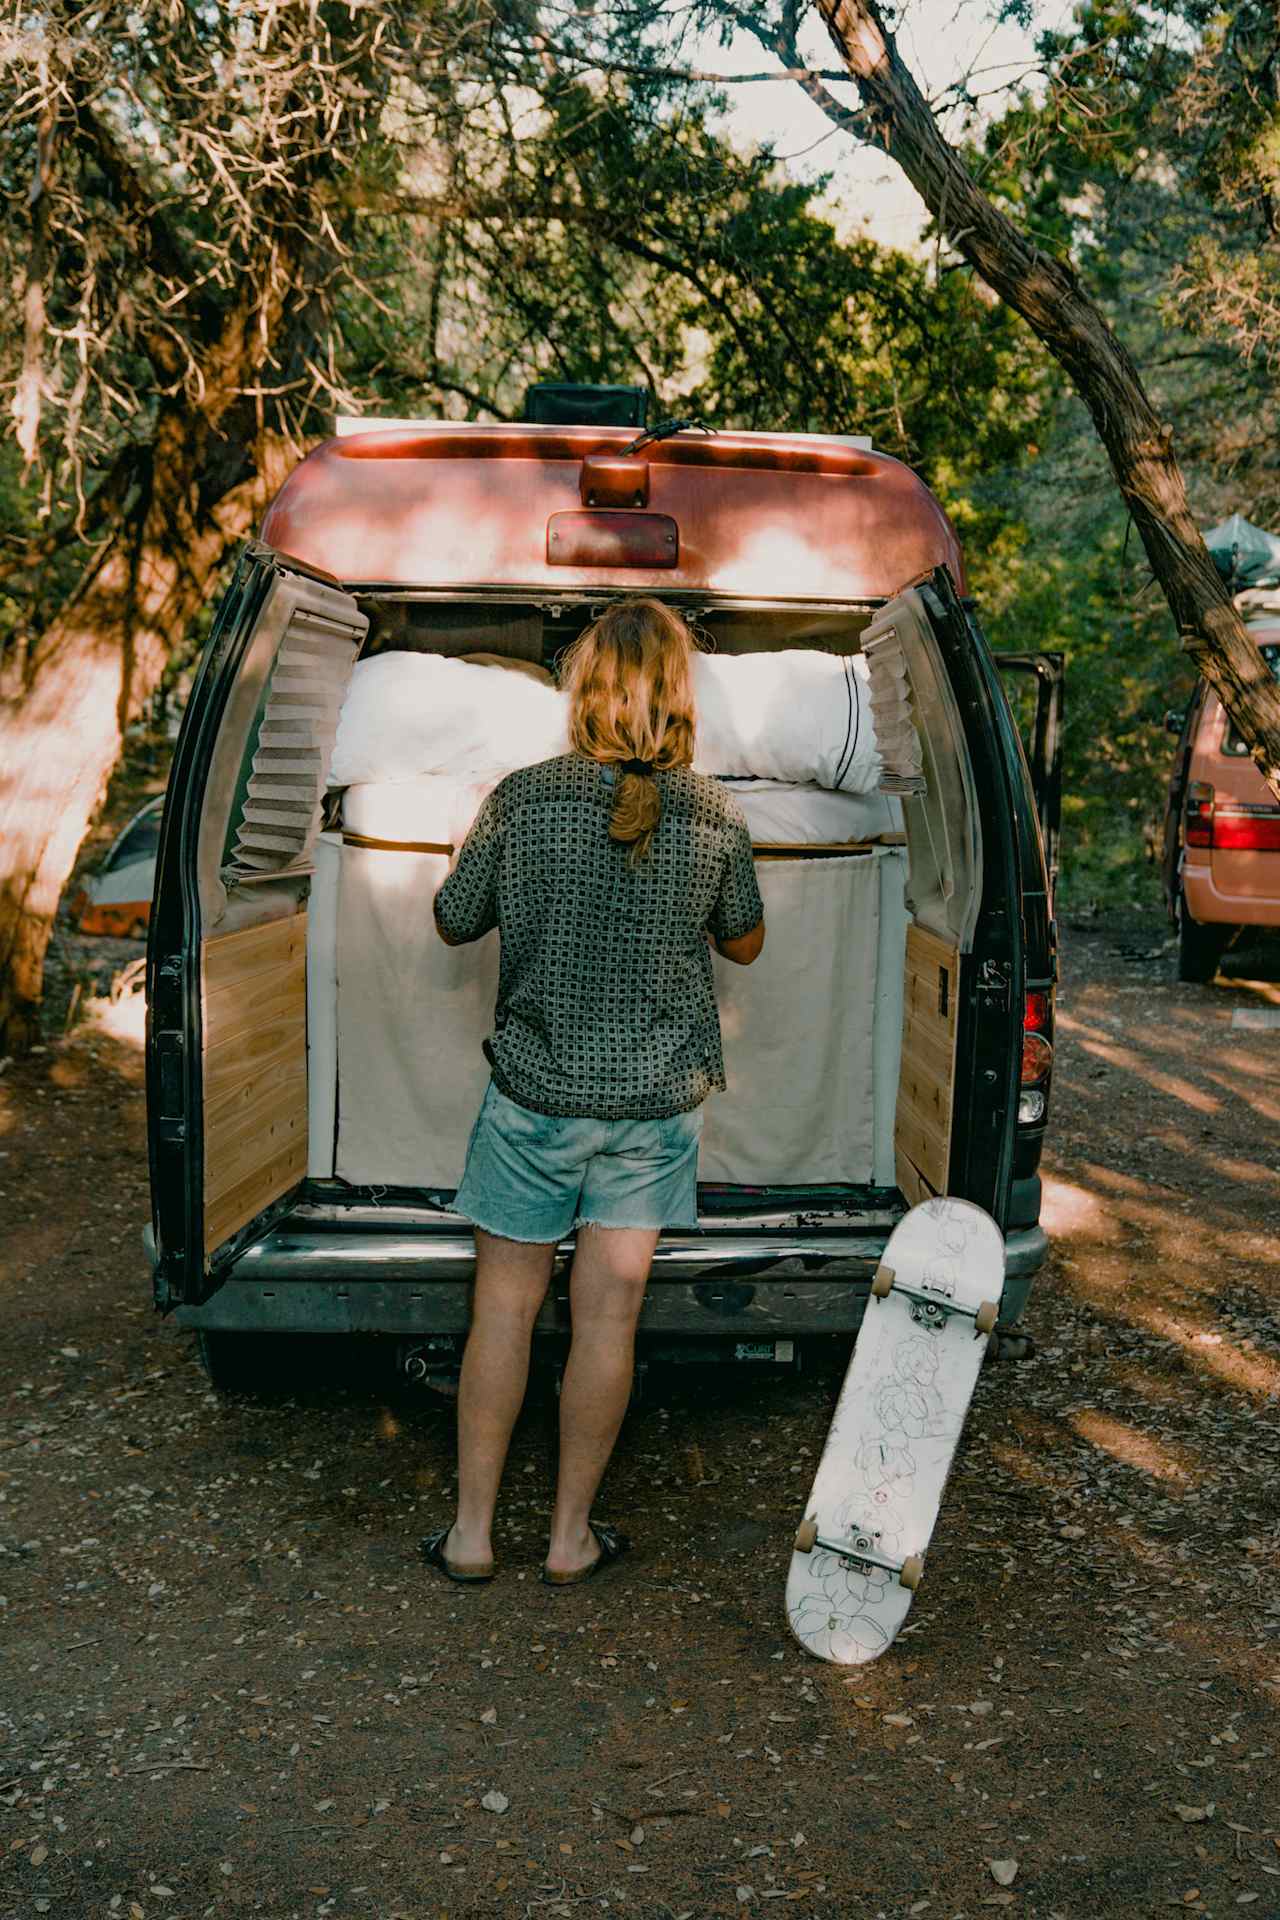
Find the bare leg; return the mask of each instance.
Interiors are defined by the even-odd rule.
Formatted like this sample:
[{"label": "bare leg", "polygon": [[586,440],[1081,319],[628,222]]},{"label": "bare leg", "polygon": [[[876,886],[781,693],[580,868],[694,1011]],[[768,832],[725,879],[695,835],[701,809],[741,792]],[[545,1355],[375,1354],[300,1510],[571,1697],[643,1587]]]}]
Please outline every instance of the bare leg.
[{"label": "bare leg", "polygon": [[550,1281],[554,1244],[525,1244],[475,1230],[477,1260],[472,1319],[461,1370],[458,1399],[458,1503],[456,1519],[443,1548],[448,1559],[462,1567],[484,1566],[492,1559],[491,1530],[497,1494],[511,1436],[526,1390],[533,1325]]},{"label": "bare leg", "polygon": [[559,1476],[546,1566],[553,1572],[571,1572],[586,1566],[597,1556],[598,1546],[587,1525],[592,1505],[628,1406],[633,1373],[635,1330],[657,1240],[658,1230],[587,1227],[579,1229],[570,1285],[573,1334],[561,1392]]}]

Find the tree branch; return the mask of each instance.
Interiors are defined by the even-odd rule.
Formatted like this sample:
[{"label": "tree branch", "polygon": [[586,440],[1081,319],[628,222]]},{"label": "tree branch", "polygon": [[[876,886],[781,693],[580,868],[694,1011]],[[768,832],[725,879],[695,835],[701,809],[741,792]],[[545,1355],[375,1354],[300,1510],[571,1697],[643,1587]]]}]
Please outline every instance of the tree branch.
[{"label": "tree branch", "polygon": [[1024,319],[1065,369],[1088,409],[1187,651],[1224,701],[1264,776],[1280,796],[1280,692],[1222,583],[1190,513],[1183,476],[1173,451],[1171,430],[1157,416],[1131,357],[1069,265],[1046,254],[984,195],[954,148],[944,139],[874,0],[814,0],[857,87],[868,123],[867,136],[896,160],[931,212],[942,235],[972,264],[991,288]]}]

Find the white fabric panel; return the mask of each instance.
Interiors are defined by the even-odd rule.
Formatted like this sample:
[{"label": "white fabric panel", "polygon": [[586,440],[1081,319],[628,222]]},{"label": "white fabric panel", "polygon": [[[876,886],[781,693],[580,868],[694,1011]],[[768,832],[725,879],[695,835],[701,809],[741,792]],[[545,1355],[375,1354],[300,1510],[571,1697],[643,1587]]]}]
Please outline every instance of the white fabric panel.
[{"label": "white fabric panel", "polygon": [[357,663],[340,715],[329,774],[332,787],[375,781],[398,781],[447,770],[458,778],[498,778],[505,772],[555,756],[567,749],[567,704],[546,672],[526,662],[477,661],[415,652],[387,652]]},{"label": "white fabric panel", "polygon": [[775,781],[730,779],[724,783],[743,808],[754,845],[836,844],[854,840],[870,840],[889,832],[901,832],[903,824],[900,801],[883,794],[838,792],[817,786]]},{"label": "white fabric panel", "polygon": [[751,1185],[797,1185],[870,1181],[873,1161],[872,1030],[879,915],[879,858],[873,853],[826,860],[764,861],[757,868],[768,927],[764,952],[749,969],[716,958],[715,965],[729,1092],[709,1099],[698,1173],[704,1181]]},{"label": "white fabric panel", "polygon": [[697,711],[696,769],[706,773],[755,776],[854,791],[872,791],[879,782],[881,768],[868,694],[869,669],[860,655],[841,656],[817,650],[791,649],[784,652],[741,655],[696,654],[693,673]]},{"label": "white fabric panel", "polygon": [[879,913],[873,1023],[873,1117],[874,1149],[872,1182],[892,1188],[897,1184],[894,1137],[904,1011],[906,934],[909,918],[905,895],[909,859],[905,847],[881,849],[876,856],[880,876]]},{"label": "white fabric panel", "polygon": [[480,1046],[490,1030],[496,993],[499,949],[496,932],[471,945],[449,949],[433,928],[432,900],[448,869],[447,856],[365,849],[343,846],[337,934],[338,1008],[338,1124],[335,1172],[353,1184],[455,1187],[460,1179],[467,1141],[490,1072]]},{"label": "white fabric panel", "polygon": [[[902,856],[897,849],[877,849],[865,855],[819,861],[766,861],[759,868],[769,930],[765,952],[750,970],[716,961],[729,1090],[708,1103],[700,1172],[703,1180],[750,1185],[795,1185],[870,1181],[891,1164],[897,1033],[901,1015]],[[429,903],[448,866],[444,856],[346,847],[341,850],[337,921],[338,1119],[335,1173],[354,1184],[453,1188],[460,1177],[469,1132],[489,1074],[480,1044],[490,1028],[497,981],[497,935],[465,948],[447,949],[434,931]],[[892,980],[876,985],[877,953],[897,956]],[[322,1076],[319,1037],[312,1055],[313,1085]],[[885,1020],[894,1026],[888,1041],[874,1031]]]},{"label": "white fabric panel", "polygon": [[341,837],[333,833],[320,833],[313,848],[314,869],[308,906],[306,968],[308,1074],[308,1177],[325,1179],[333,1177],[336,1102],[338,1010],[337,977],[337,936],[341,851]]}]

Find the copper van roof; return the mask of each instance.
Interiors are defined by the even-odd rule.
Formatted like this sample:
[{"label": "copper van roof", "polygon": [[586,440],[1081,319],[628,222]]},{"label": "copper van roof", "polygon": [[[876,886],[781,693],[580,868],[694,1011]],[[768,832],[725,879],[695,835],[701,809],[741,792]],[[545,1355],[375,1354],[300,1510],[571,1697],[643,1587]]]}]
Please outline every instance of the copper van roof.
[{"label": "copper van roof", "polygon": [[553,514],[569,513],[591,532],[581,483],[584,455],[618,455],[636,437],[628,428],[440,424],[352,434],[317,447],[288,478],[265,516],[261,537],[271,546],[355,586],[532,588],[544,592],[606,587],[719,593],[769,599],[836,600],[884,598],[942,563],[963,586],[963,566],[954,530],[931,493],[905,465],[854,440],[806,434],[684,433],[652,443],[633,459],[647,467],[646,526],[633,527],[640,513],[617,516],[627,533],[677,524],[679,558],[674,566],[553,565],[548,523]]}]

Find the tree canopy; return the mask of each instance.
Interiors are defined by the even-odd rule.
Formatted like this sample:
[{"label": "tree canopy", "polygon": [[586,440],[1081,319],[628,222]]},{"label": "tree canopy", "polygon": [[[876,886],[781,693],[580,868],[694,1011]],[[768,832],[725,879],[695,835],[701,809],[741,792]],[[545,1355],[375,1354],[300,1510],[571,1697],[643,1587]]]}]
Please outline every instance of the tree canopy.
[{"label": "tree canopy", "polygon": [[[1068,888],[1126,885],[1154,812],[1165,745],[1153,728],[1192,676],[1106,474],[1093,422],[1031,330],[981,284],[944,204],[926,251],[891,250],[836,223],[821,181],[798,183],[767,145],[744,150],[724,133],[724,88],[697,71],[697,33],[748,31],[851,138],[877,137],[875,116],[800,49],[809,10],[792,0],[749,11],[718,0],[605,4],[575,12],[482,0],[446,9],[435,0],[206,0],[197,8],[160,0],[6,0],[2,36],[0,263],[18,296],[0,318],[9,433],[0,457],[0,748],[13,769],[0,798],[0,1026],[19,1038],[39,999],[40,963],[57,897],[129,726],[209,602],[223,565],[289,466],[341,411],[512,417],[535,377],[641,381],[661,409],[724,424],[864,432],[918,468],[956,517],[998,642],[1065,646],[1072,659]],[[1277,30],[1274,9],[1183,0],[1157,8],[1087,5],[1069,31],[1039,36],[1040,81],[988,125],[975,116],[962,157],[970,175],[1048,261],[1060,260],[1130,347],[1182,459],[1202,525],[1237,507],[1264,525],[1279,516],[1272,365],[1280,338],[1276,224]]]}]

